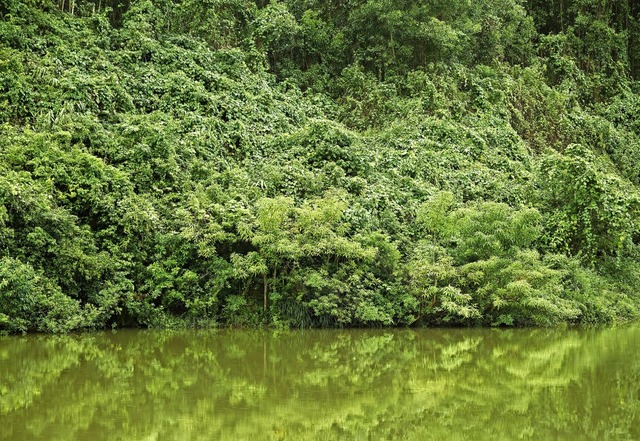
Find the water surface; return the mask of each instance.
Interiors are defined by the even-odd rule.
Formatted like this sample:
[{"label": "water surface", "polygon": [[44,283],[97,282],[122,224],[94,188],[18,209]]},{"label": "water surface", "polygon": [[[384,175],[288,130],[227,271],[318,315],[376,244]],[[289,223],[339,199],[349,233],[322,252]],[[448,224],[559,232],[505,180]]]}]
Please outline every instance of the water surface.
[{"label": "water surface", "polygon": [[514,330],[462,329],[303,331],[280,333],[253,331],[122,331],[77,335],[8,337],[0,338],[0,441],[13,440],[352,440],[640,440],[640,326],[600,330]]}]

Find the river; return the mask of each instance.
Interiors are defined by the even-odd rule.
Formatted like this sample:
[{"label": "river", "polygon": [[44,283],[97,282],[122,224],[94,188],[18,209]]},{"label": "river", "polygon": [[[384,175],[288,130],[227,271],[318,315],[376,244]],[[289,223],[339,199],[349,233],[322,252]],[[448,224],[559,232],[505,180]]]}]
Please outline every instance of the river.
[{"label": "river", "polygon": [[470,440],[640,440],[640,326],[601,329],[525,330],[477,329],[321,330],[283,332],[232,330],[180,331],[125,330],[58,336],[32,335],[0,338],[0,441],[45,440],[137,441],[184,440]]}]

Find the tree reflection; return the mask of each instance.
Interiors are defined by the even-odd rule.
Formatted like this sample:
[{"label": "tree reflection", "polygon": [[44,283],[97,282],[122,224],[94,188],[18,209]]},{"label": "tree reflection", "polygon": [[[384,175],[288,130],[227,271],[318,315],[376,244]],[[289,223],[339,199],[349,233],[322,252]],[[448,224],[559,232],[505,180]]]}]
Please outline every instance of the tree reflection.
[{"label": "tree reflection", "polygon": [[59,440],[245,439],[302,440],[366,439],[451,440],[541,439],[628,440],[640,438],[640,359],[635,350],[640,333],[639,327],[603,330],[491,330],[483,329],[311,331],[274,334],[256,331],[135,331],[59,336],[32,336],[0,339],[0,440],[36,439]]}]

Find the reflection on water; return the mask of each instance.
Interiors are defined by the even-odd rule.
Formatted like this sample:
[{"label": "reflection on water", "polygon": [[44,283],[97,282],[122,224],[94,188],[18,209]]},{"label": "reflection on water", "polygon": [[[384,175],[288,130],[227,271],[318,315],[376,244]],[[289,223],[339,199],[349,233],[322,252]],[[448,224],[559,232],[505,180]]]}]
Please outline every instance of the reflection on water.
[{"label": "reflection on water", "polygon": [[602,330],[483,330],[479,329],[306,331],[275,334],[257,331],[128,331],[65,336],[0,337],[0,440],[376,440],[380,439],[433,440],[640,440],[640,327]]}]

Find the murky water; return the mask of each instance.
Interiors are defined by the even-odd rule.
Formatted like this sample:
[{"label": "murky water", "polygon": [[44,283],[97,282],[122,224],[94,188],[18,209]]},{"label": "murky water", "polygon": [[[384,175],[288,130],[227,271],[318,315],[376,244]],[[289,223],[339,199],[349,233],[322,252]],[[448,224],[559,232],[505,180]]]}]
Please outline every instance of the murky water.
[{"label": "murky water", "polygon": [[481,329],[308,331],[279,333],[252,331],[124,331],[66,336],[0,337],[0,440],[368,440],[640,440],[640,326],[600,330],[493,330]]}]

